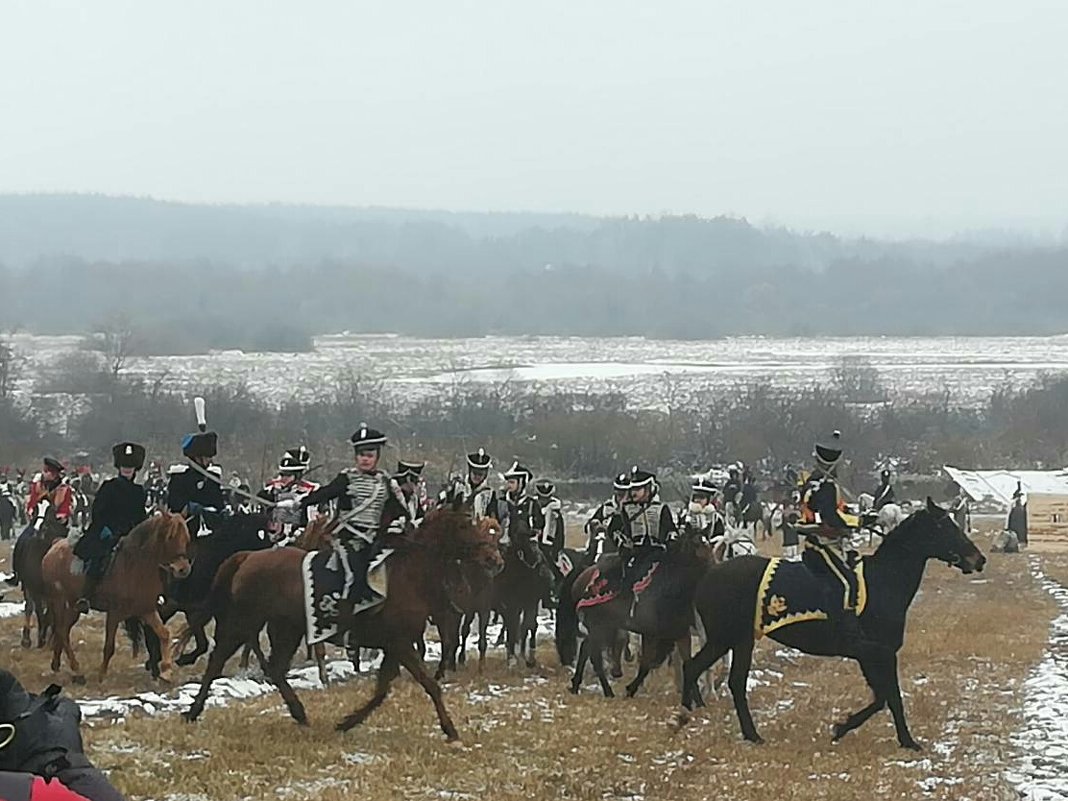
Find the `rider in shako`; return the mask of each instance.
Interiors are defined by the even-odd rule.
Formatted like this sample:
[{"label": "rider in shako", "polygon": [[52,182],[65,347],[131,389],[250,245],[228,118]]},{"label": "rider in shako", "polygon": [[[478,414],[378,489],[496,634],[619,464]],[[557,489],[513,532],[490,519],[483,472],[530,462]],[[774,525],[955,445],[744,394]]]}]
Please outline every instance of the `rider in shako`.
[{"label": "rider in shako", "polygon": [[558,565],[558,559],[563,550],[565,542],[565,522],[560,501],[555,495],[555,485],[546,478],[536,481],[535,487],[536,499],[540,517],[541,527],[535,534],[541,551],[554,575],[554,585],[563,578]]},{"label": "rider in shako", "polygon": [[[29,537],[41,529],[47,508],[51,508],[58,523],[68,528],[73,507],[73,494],[71,488],[64,480],[65,469],[62,463],[52,457],[44,457],[43,462],[43,469],[39,479],[33,481],[30,487],[26,507],[28,525],[20,534],[15,544],[11,559],[11,565],[19,564],[16,553]],[[19,581],[17,571],[7,580],[7,584],[17,585]],[[48,505],[43,504],[47,499]]]},{"label": "rider in shako", "polygon": [[466,459],[468,470],[466,479],[456,489],[471,508],[476,523],[487,517],[500,520],[499,501],[498,494],[488,482],[489,471],[492,466],[492,460],[483,447],[468,455]]},{"label": "rider in shako", "polygon": [[[304,445],[294,448],[290,448],[283,453],[278,463],[278,474],[266,483],[262,489],[257,493],[257,497],[274,504],[287,499],[299,501],[319,488],[318,484],[304,479],[303,474],[307,471],[310,464],[311,454]],[[280,508],[276,506],[270,517],[268,527],[275,542],[290,539],[309,524],[309,511],[304,507]]]},{"label": "rider in shako", "polygon": [[[298,506],[303,509],[336,500],[336,519],[339,525],[331,540],[345,578],[340,605],[341,615],[351,614],[356,605],[367,608],[371,590],[366,585],[367,571],[375,554],[380,550],[382,538],[388,533],[400,533],[408,514],[402,493],[396,481],[378,467],[382,448],[388,440],[382,432],[363,424],[350,438],[355,454],[355,467],[343,470],[329,483],[301,499]],[[282,506],[294,506],[294,501],[285,501]]]},{"label": "rider in shako", "polygon": [[729,466],[728,479],[723,488],[722,495],[724,504],[723,513],[729,516],[734,524],[740,522],[740,504],[742,488],[741,468],[736,464]]},{"label": "rider in shako", "polygon": [[668,542],[677,538],[677,524],[668,506],[660,500],[655,474],[635,466],[630,473],[628,497],[619,515],[614,518],[608,531],[617,544],[622,564],[622,589],[629,590],[662,555]]},{"label": "rider in shako", "polygon": [[717,485],[709,478],[704,476],[697,479],[691,486],[691,498],[680,522],[701,535],[711,542],[724,536],[726,532],[725,522],[715,503],[715,497],[718,491]]},{"label": "rider in shako", "polygon": [[74,549],[74,553],[85,562],[85,585],[75,608],[80,612],[88,613],[94,591],[105,573],[109,556],[122,538],[147,517],[145,488],[136,482],[136,474],[144,466],[145,448],[134,442],[120,442],[112,448],[114,464],[118,471],[118,475],[104,482],[100,487],[93,501],[90,524]]},{"label": "rider in shako", "polygon": [[874,511],[879,511],[886,505],[896,503],[894,489],[891,480],[891,470],[883,469],[880,475],[880,486],[876,491],[873,503],[873,507]]},{"label": "rider in shako", "polygon": [[815,465],[802,495],[801,513],[804,526],[799,532],[806,540],[801,560],[809,570],[826,582],[826,610],[829,621],[835,628],[848,655],[855,655],[866,641],[856,614],[858,583],[854,569],[858,556],[851,546],[851,537],[858,524],[854,516],[847,514],[838,481],[837,471],[842,455],[841,433],[835,430],[830,439],[817,443],[814,449]]},{"label": "rider in shako", "polygon": [[401,490],[406,510],[406,518],[414,525],[420,523],[425,515],[426,507],[425,486],[422,481],[422,474],[425,467],[425,462],[398,460],[397,469],[393,477]]},{"label": "rider in shako", "polygon": [[609,548],[614,549],[616,544],[608,538],[607,533],[610,522],[620,511],[629,491],[630,483],[630,475],[625,472],[620,474],[613,480],[613,493],[611,497],[598,506],[584,526],[584,531],[587,537],[586,555],[588,560],[592,562],[600,558]]},{"label": "rider in shako", "polygon": [[184,436],[182,443],[182,453],[190,463],[174,465],[169,469],[169,481],[167,491],[167,506],[171,512],[188,512],[187,526],[192,536],[201,536],[211,532],[210,517],[226,512],[227,502],[221,483],[221,470],[212,471],[212,461],[217,453],[217,433],[207,430],[203,398],[194,398],[199,431]]}]

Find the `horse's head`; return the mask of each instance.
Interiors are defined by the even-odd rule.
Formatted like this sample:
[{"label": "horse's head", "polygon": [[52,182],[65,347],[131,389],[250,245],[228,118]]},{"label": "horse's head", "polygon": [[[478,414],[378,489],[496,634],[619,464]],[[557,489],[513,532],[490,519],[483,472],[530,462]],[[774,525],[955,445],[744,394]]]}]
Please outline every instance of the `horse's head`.
[{"label": "horse's head", "polygon": [[696,560],[700,562],[711,562],[713,558],[713,546],[704,532],[687,522],[680,531],[678,539],[669,544],[669,549],[686,559]]},{"label": "horse's head", "polygon": [[924,508],[912,515],[888,536],[886,542],[899,541],[908,549],[930,559],[937,559],[957,568],[965,574],[983,570],[987,558],[961,529],[950,514],[928,497]]},{"label": "horse's head", "polygon": [[432,539],[448,562],[462,566],[474,566],[483,572],[486,577],[494,577],[504,568],[499,548],[501,530],[498,522],[487,518],[476,524],[465,510],[457,511],[447,508],[434,511],[426,517],[418,530],[421,538]]},{"label": "horse's head", "polygon": [[183,514],[165,512],[146,521],[159,527],[157,538],[160,565],[165,571],[176,579],[184,579],[189,576],[192,564],[188,554],[190,543],[190,535]]}]

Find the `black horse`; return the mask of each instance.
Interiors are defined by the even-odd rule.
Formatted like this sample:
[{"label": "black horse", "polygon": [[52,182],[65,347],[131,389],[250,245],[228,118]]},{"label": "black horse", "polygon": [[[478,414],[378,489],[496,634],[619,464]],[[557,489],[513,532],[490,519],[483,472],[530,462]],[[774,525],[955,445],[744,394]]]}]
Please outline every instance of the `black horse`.
[{"label": "black horse", "polygon": [[[583,609],[582,614],[588,633],[579,647],[577,662],[570,691],[577,694],[582,684],[586,662],[591,661],[606,698],[614,695],[605,672],[603,654],[619,642],[619,632],[631,631],[643,635],[643,644],[638,673],[626,688],[628,698],[637,693],[649,672],[661,664],[677,646],[684,661],[689,660],[690,630],[694,622],[692,599],[695,586],[712,560],[712,549],[701,532],[686,529],[677,540],[670,543],[636,605],[631,587],[622,588],[614,598],[603,603]],[[573,652],[578,633],[579,617],[577,606],[598,569],[605,573],[622,568],[617,555],[610,555],[580,572],[570,585],[568,596],[562,596],[557,619],[556,638],[557,649],[562,661]]]},{"label": "black horse", "polygon": [[[863,559],[868,599],[859,620],[871,647],[856,659],[874,696],[873,702],[834,727],[833,736],[837,741],[888,705],[893,717],[900,746],[918,751],[920,747],[907,728],[897,672],[897,653],[903,642],[907,611],[921,583],[927,561],[935,558],[959,569],[964,574],[982,570],[987,559],[944,510],[928,498],[926,507],[913,514],[887,536],[874,554]],[[701,701],[695,679],[731,650],[732,654],[729,685],[745,740],[762,743],[753,722],[745,690],[755,641],[754,606],[769,560],[763,557],[745,556],[711,567],[699,581],[693,600],[707,633],[707,644],[684,668],[682,703],[687,710]],[[833,626],[823,618],[792,623],[767,634],[778,642],[817,656],[843,656],[843,649]],[[801,579],[820,583],[825,579],[808,576]],[[823,588],[813,585],[812,594],[819,597]]]},{"label": "black horse", "polygon": [[[214,521],[215,527],[210,535],[194,538],[192,546],[192,571],[186,579],[171,582],[159,614],[165,623],[180,612],[184,613],[191,633],[195,639],[195,649],[177,658],[176,663],[183,666],[194,664],[208,649],[208,639],[204,629],[212,618],[207,603],[218,568],[231,556],[241,551],[254,551],[272,547],[272,543],[266,533],[268,518],[267,514],[237,514],[230,517],[220,517]],[[146,628],[143,632],[149,657],[148,666],[158,666],[159,642],[152,631]]]}]

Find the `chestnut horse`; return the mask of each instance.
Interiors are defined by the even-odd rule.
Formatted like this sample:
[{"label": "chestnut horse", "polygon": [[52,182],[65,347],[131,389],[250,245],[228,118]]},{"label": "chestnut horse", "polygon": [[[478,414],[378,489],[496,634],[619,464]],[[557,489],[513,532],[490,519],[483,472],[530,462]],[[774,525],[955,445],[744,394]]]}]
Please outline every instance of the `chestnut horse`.
[{"label": "chestnut horse", "polygon": [[[487,577],[497,574],[503,566],[496,536],[475,526],[469,514],[457,506],[430,512],[418,529],[389,543],[396,550],[386,563],[388,593],[384,603],[340,621],[339,630],[345,635],[351,633],[360,644],[383,650],[374,697],[336,725],[343,732],[364,721],[385,699],[402,666],[408,670],[432,699],[443,731],[451,742],[459,736],[443,702],[440,686],[426,671],[414,644],[422,638],[429,617],[454,605],[457,593],[467,593],[467,568],[477,565]],[[306,630],[302,564],[306,551],[289,547],[280,549],[236,554],[224,563],[215,580],[210,604],[216,619],[215,644],[197,696],[184,717],[192,722],[203,710],[212,682],[219,676],[228,658],[266,624],[271,645],[267,674],[284,699],[292,717],[300,724],[308,723],[304,707],[285,677],[295,652]]]},{"label": "chestnut horse", "polygon": [[[138,618],[151,628],[163,645],[160,663],[160,678],[169,682],[172,666],[168,631],[158,613],[157,602],[164,589],[163,572],[180,579],[189,575],[191,565],[187,553],[191,539],[182,514],[163,512],[140,523],[120,541],[111,566],[94,593],[94,600],[106,613],[106,634],[100,678],[104,679],[115,648],[115,638],[118,624],[128,618]],[[65,652],[76,684],[85,683],[70,640],[70,633],[79,616],[74,604],[82,596],[85,576],[72,574],[73,551],[68,539],[55,541],[43,558],[41,568],[49,597],[49,605],[53,620],[53,643],[52,671],[59,671],[61,654]]]}]

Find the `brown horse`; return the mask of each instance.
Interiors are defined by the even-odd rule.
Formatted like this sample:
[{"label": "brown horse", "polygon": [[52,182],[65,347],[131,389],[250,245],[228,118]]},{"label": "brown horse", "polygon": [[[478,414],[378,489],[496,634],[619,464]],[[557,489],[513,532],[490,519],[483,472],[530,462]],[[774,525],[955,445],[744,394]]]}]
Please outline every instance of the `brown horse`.
[{"label": "brown horse", "polygon": [[[432,699],[443,731],[451,742],[459,736],[443,703],[440,686],[426,671],[414,645],[422,636],[430,616],[452,605],[455,592],[467,584],[462,575],[468,565],[478,565],[488,575],[495,575],[502,567],[497,538],[476,528],[469,515],[456,506],[431,512],[418,529],[390,544],[396,549],[386,564],[389,591],[383,603],[340,622],[340,631],[353,634],[360,644],[383,650],[374,697],[339,723],[337,729],[345,731],[362,722],[384,701],[402,666],[408,670]],[[212,684],[231,655],[266,624],[272,648],[267,671],[297,723],[307,724],[305,709],[285,676],[306,628],[302,567],[305,551],[294,548],[280,549],[237,554],[225,562],[216,578],[211,601],[216,619],[216,642],[198,694],[184,718],[192,722],[201,714]]]},{"label": "brown horse", "polygon": [[[336,524],[324,515],[313,520],[293,543],[291,547],[307,551],[315,551],[329,547]],[[196,635],[195,626],[199,626],[201,631],[213,619],[211,609],[204,608],[198,610],[199,616],[195,621],[189,620],[178,632],[174,639],[172,652],[177,665],[190,664],[180,658],[186,646]],[[256,656],[261,668],[266,675],[267,661],[260,647],[259,639],[260,631],[250,633],[249,641],[244,647],[240,661],[240,668],[247,668],[252,654]],[[324,643],[318,643],[309,648],[309,659],[314,657],[321,683],[326,686],[330,683],[325,663],[326,652]],[[204,594],[204,606],[206,607],[211,585],[208,592]],[[153,647],[150,643],[150,653],[153,653]]]},{"label": "brown horse", "polygon": [[[104,679],[115,648],[115,636],[119,623],[129,618],[138,618],[150,627],[162,643],[160,678],[169,682],[172,665],[169,644],[169,634],[158,613],[157,602],[164,589],[163,572],[181,579],[189,574],[191,565],[187,554],[190,538],[183,515],[164,512],[142,522],[119,542],[112,565],[94,593],[94,600],[106,613],[106,634],[100,678]],[[85,576],[72,574],[73,550],[66,539],[55,542],[43,558],[42,574],[48,590],[50,607],[54,620],[52,670],[58,671],[62,655],[65,651],[76,685],[85,681],[70,641],[70,632],[79,617],[74,605],[82,595]]]},{"label": "brown horse", "polygon": [[67,528],[56,518],[53,495],[49,494],[38,506],[37,530],[20,544],[17,544],[12,555],[13,568],[19,579],[24,599],[24,618],[21,640],[21,646],[28,649],[31,645],[31,631],[35,616],[38,630],[37,647],[42,649],[46,643],[49,630],[52,626],[52,616],[47,604],[47,589],[41,573],[42,560],[54,541],[67,535]]}]

